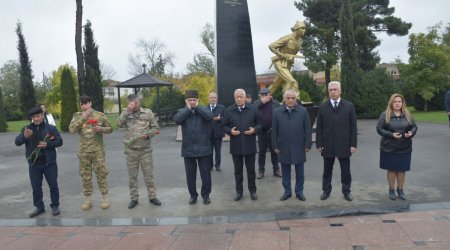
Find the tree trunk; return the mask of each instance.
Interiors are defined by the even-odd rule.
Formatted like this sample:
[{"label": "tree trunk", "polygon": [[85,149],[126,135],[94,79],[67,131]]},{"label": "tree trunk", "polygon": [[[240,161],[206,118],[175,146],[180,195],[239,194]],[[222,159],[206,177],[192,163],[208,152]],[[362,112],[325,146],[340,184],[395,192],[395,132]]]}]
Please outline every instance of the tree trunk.
[{"label": "tree trunk", "polygon": [[77,9],[76,10],[76,25],[75,44],[77,60],[77,74],[79,90],[79,94],[80,96],[84,95],[85,91],[84,84],[84,64],[82,48],[82,8],[83,8],[82,4],[82,0],[76,0]]}]

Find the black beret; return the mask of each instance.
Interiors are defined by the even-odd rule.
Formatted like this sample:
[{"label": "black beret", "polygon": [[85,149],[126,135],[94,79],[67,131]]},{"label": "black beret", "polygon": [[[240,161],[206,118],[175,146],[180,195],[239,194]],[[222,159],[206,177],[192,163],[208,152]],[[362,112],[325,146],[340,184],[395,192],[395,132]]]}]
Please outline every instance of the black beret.
[{"label": "black beret", "polygon": [[197,100],[199,95],[197,90],[186,90],[185,93],[185,99],[192,98],[196,98]]},{"label": "black beret", "polygon": [[40,107],[36,106],[38,107],[34,107],[29,110],[28,113],[30,117],[36,114],[44,113],[43,112],[43,111]]},{"label": "black beret", "polygon": [[265,94],[270,93],[269,89],[268,88],[264,88],[260,90],[260,94]]}]

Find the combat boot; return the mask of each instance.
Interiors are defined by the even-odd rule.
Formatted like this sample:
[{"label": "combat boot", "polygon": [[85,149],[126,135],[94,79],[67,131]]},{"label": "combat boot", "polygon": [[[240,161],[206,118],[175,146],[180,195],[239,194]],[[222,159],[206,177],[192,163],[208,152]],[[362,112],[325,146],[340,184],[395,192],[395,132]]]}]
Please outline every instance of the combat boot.
[{"label": "combat boot", "polygon": [[110,204],[108,194],[105,194],[104,193],[102,202],[101,207],[102,209],[106,209],[109,208]]},{"label": "combat boot", "polygon": [[92,206],[92,202],[90,194],[89,196],[85,196],[85,200],[82,206],[83,211],[84,210],[87,210],[91,208]]}]

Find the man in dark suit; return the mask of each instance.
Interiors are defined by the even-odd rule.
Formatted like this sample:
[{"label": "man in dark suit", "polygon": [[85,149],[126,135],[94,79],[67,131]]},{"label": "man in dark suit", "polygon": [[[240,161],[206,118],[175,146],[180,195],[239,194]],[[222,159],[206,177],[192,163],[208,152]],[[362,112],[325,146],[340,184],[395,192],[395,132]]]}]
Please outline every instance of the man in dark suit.
[{"label": "man in dark suit", "polygon": [[[211,143],[212,151],[210,162],[210,170],[212,170],[214,165],[217,171],[221,171],[221,166],[220,168],[221,160],[221,153],[222,141],[225,134],[223,130],[221,129],[220,124],[222,120],[225,110],[225,106],[221,104],[218,104],[217,95],[214,91],[209,94],[209,103],[208,108],[213,114],[213,119],[211,123],[212,130],[211,137]],[[214,161],[214,150],[215,152],[215,164]]]},{"label": "man in dark suit", "polygon": [[255,177],[256,179],[255,170],[256,138],[256,134],[259,134],[261,130],[261,114],[255,105],[245,102],[246,92],[242,89],[236,89],[234,93],[235,103],[226,109],[221,127],[230,137],[230,152],[232,155],[234,166],[234,172],[236,184],[236,194],[234,198],[235,201],[239,201],[243,195],[243,170],[244,160],[246,165],[249,192],[252,200],[257,200]]},{"label": "man in dark suit", "polygon": [[330,195],[332,188],[331,184],[333,167],[336,156],[339,160],[341,169],[341,176],[342,190],[345,200],[352,201],[351,188],[350,156],[356,152],[357,142],[357,125],[355,109],[352,103],[340,97],[341,91],[341,85],[338,81],[333,81],[328,84],[329,95],[330,99],[319,106],[317,119],[316,138],[316,146],[323,157],[324,163],[323,181],[322,184],[323,193],[320,198],[325,201]]},{"label": "man in dark suit", "polygon": [[304,180],[304,163],[306,160],[306,152],[310,151],[312,142],[311,141],[312,138],[310,121],[307,109],[297,104],[298,91],[292,90],[287,90],[284,94],[284,106],[278,108],[274,111],[272,129],[272,142],[274,150],[278,154],[282,169],[282,184],[284,189],[284,193],[279,200],[283,201],[288,199],[292,196],[291,183],[291,164],[294,164],[296,174],[295,193],[297,198],[302,201],[307,200],[303,194]]},{"label": "man in dark suit", "polygon": [[278,163],[278,156],[272,147],[271,142],[271,137],[272,123],[273,113],[276,108],[280,107],[280,103],[276,100],[273,99],[271,94],[268,88],[264,88],[260,90],[260,99],[253,103],[257,106],[261,113],[262,121],[262,130],[258,137],[258,145],[259,151],[258,158],[259,174],[257,178],[260,179],[264,178],[265,169],[266,153],[268,148],[270,149],[271,157],[271,161],[273,169],[273,175],[277,177],[282,177]]},{"label": "man in dark suit", "polygon": [[182,126],[182,145],[181,154],[184,159],[185,169],[188,188],[190,195],[189,205],[194,205],[197,201],[198,193],[196,189],[197,163],[199,168],[202,181],[201,194],[205,205],[210,204],[210,200],[209,196],[211,191],[211,177],[210,166],[209,166],[211,154],[210,139],[210,124],[213,115],[207,108],[199,106],[198,91],[194,90],[187,90],[185,93],[185,99],[186,107],[180,109],[174,117],[176,124]]}]

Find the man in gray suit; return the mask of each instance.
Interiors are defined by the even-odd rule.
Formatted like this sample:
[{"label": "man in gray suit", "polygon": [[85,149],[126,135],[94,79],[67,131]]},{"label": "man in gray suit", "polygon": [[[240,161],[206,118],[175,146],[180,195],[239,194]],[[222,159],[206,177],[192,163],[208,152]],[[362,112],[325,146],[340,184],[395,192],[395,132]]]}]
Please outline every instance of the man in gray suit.
[{"label": "man in gray suit", "polygon": [[295,193],[297,198],[302,201],[307,200],[303,194],[304,178],[304,163],[306,160],[306,152],[310,151],[312,142],[311,139],[312,136],[309,116],[305,108],[297,104],[298,91],[293,90],[287,90],[284,94],[284,105],[276,109],[273,114],[272,131],[272,143],[274,150],[278,155],[278,158],[281,163],[282,175],[282,184],[284,189],[284,193],[279,200],[283,201],[288,199],[292,196],[291,183],[291,164],[295,165],[296,176]]},{"label": "man in gray suit", "polygon": [[340,97],[341,91],[341,85],[338,81],[333,81],[328,84],[329,95],[330,99],[320,105],[318,110],[316,134],[316,146],[323,157],[324,163],[323,181],[322,184],[323,193],[320,198],[325,201],[330,195],[332,188],[331,184],[333,167],[336,156],[339,159],[341,170],[342,193],[347,201],[352,201],[351,188],[350,156],[356,152],[357,142],[357,127],[356,114],[354,106],[351,102],[345,100]]}]

